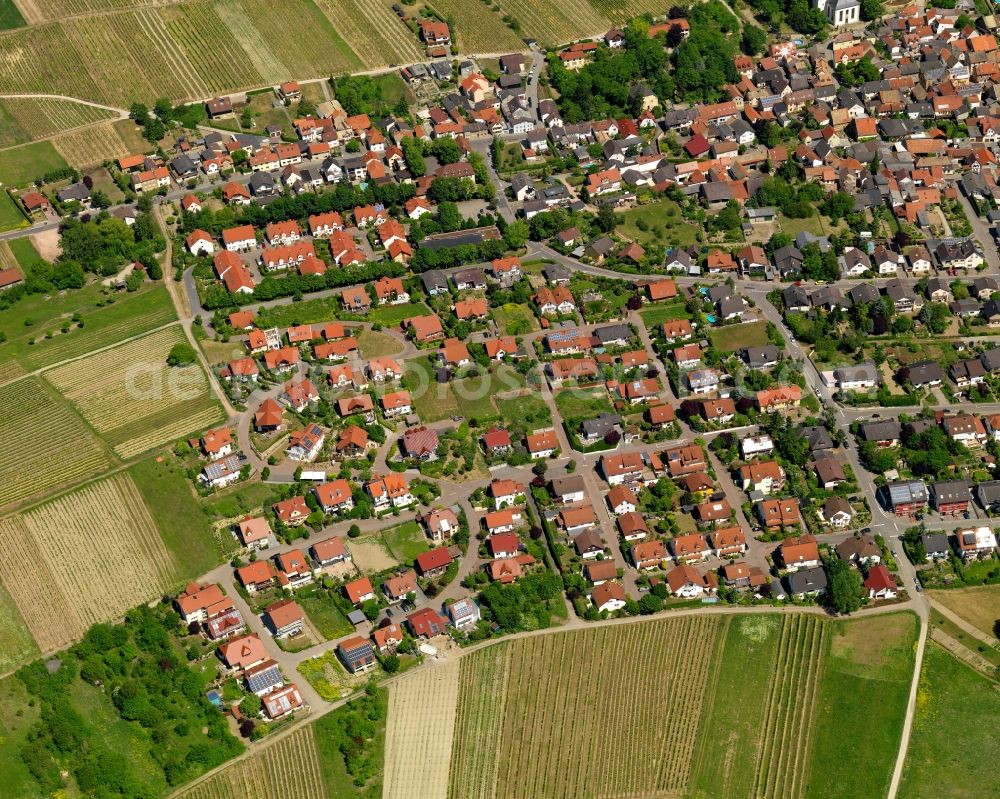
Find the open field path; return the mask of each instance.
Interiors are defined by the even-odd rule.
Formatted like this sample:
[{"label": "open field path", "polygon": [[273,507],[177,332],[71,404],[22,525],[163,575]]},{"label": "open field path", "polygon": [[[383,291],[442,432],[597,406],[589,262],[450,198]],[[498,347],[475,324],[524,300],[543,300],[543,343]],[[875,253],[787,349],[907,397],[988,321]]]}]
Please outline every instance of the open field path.
[{"label": "open field path", "polygon": [[950,609],[930,596],[929,600],[931,607],[968,634],[972,636],[992,648],[996,648],[1000,647],[1000,640],[990,635],[975,627],[956,614]]},{"label": "open field path", "polygon": [[239,415],[213,374],[209,363],[193,334],[191,312],[185,299],[183,287],[178,285],[174,278],[172,263],[172,254],[173,240],[167,228],[162,205],[154,205],[154,216],[166,240],[166,249],[163,256],[163,280],[174,306],[187,341],[193,348],[214,394],[221,404],[227,416],[227,425],[238,419]]}]

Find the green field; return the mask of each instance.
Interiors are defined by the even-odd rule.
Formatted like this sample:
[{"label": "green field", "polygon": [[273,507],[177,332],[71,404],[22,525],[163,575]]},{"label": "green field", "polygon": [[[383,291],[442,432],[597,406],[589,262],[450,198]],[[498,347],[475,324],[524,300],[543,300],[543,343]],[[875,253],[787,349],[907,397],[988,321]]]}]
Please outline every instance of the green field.
[{"label": "green field", "polygon": [[[99,307],[97,303],[108,299],[99,285],[92,285],[60,295],[31,295],[0,314],[0,331],[8,338],[0,347],[1,373],[6,376],[13,363],[28,371],[48,366],[63,360],[78,357],[99,348],[108,346],[176,320],[176,315],[166,287],[159,283],[148,286],[133,294],[113,294],[113,302]],[[83,328],[75,327],[65,334],[61,332],[62,325],[69,322],[73,314],[79,314],[83,321]]]},{"label": "green field", "polygon": [[534,393],[510,398],[502,398],[497,400],[498,407],[506,425],[514,433],[524,433],[552,426],[552,418],[551,411],[547,403]]},{"label": "green field", "polygon": [[462,416],[468,419],[481,419],[497,416],[497,410],[493,400],[495,394],[524,386],[524,377],[508,366],[502,364],[491,373],[442,383],[435,382],[434,372],[436,356],[428,356],[423,358],[408,360],[405,367],[407,375],[405,379],[408,385],[412,385],[411,392],[414,409],[424,422],[439,421],[454,416]]},{"label": "green field", "polygon": [[5,191],[0,194],[0,231],[10,230],[18,228],[27,227],[30,223],[15,200]]},{"label": "green field", "polygon": [[25,186],[45,174],[68,166],[65,160],[57,151],[51,141],[46,140],[0,151],[0,183],[8,187]]},{"label": "green field", "polygon": [[386,327],[396,327],[405,319],[415,316],[420,316],[430,314],[430,309],[422,302],[408,303],[397,305],[387,305],[375,307],[370,312],[368,317],[371,322],[380,324]]},{"label": "green field", "polygon": [[312,624],[324,639],[330,640],[342,637],[351,633],[355,629],[330,597],[326,595],[326,590],[318,587],[309,587],[296,593],[295,599],[303,609]]},{"label": "green field", "polygon": [[730,621],[718,661],[719,667],[709,694],[712,699],[702,717],[702,730],[692,763],[688,794],[697,797],[750,797],[752,785],[748,777],[754,773],[760,747],[761,723],[766,711],[767,691],[747,689],[752,685],[765,686],[772,677],[778,649],[780,624],[777,618],[755,617]]},{"label": "green field", "polygon": [[759,321],[714,328],[707,334],[713,347],[722,352],[733,352],[745,347],[765,345],[769,343],[766,321]]},{"label": "green field", "polygon": [[181,465],[170,456],[164,456],[161,463],[154,457],[135,463],[129,470],[155,522],[166,548],[175,558],[184,579],[195,578],[215,568],[237,549],[237,542],[225,529],[217,536]]},{"label": "green field", "polygon": [[613,409],[611,402],[606,391],[601,388],[592,390],[576,389],[567,389],[557,392],[555,396],[555,402],[563,421],[593,418],[603,413],[610,413]]},{"label": "green field", "polygon": [[32,243],[30,237],[21,237],[9,241],[8,245],[19,264],[24,270],[29,270],[37,264],[45,264],[46,262],[41,257]]},{"label": "green field", "polygon": [[411,520],[400,525],[383,530],[382,537],[389,551],[396,560],[411,565],[417,556],[430,549],[427,539],[417,521]]},{"label": "green field", "polygon": [[530,309],[523,305],[509,303],[499,307],[495,307],[490,310],[496,324],[502,335],[520,335],[538,330],[539,324],[537,319]]},{"label": "green field", "polygon": [[658,244],[670,247],[687,247],[694,243],[699,227],[684,220],[679,207],[674,201],[665,199],[657,202],[638,206],[628,210],[620,217],[621,221],[618,230],[625,236],[643,245]]},{"label": "green field", "polygon": [[[833,622],[833,633],[829,639],[812,732],[805,795],[819,799],[851,799],[864,796],[884,796],[887,791],[898,750],[914,663],[914,645],[918,630],[917,617],[906,612],[864,619]],[[857,768],[856,756],[859,751],[864,752],[865,768]],[[903,790],[899,796],[912,796]]]},{"label": "green field", "polygon": [[42,799],[42,795],[26,764],[20,755],[20,748],[29,730],[38,718],[40,712],[36,702],[29,706],[29,696],[22,682],[13,675],[0,680],[0,702],[6,710],[0,716],[0,772],[3,776],[3,791],[5,799]]},{"label": "green field", "polygon": [[366,328],[361,330],[357,335],[358,345],[361,357],[365,359],[370,359],[375,357],[390,356],[396,355],[402,352],[403,346],[399,340],[388,334],[371,330]]},{"label": "green field", "polygon": [[[0,673],[4,673],[30,660],[40,652],[18,609],[4,586],[0,582]],[[0,771],[2,771],[2,755],[0,755]]]},{"label": "green field", "polygon": [[275,488],[258,481],[242,482],[211,495],[203,501],[203,506],[210,517],[214,519],[234,519],[269,506],[275,499]]},{"label": "green field", "polygon": [[645,325],[650,332],[654,333],[664,322],[689,318],[685,303],[681,301],[669,301],[644,306],[639,313]]},{"label": "green field", "polygon": [[24,19],[13,0],[0,0],[0,30],[7,30],[22,27],[26,24]]},{"label": "green field", "polygon": [[1000,739],[996,734],[996,724],[1000,714],[1000,694],[993,683],[953,657],[935,643],[929,641],[924,655],[916,716],[898,796],[910,799],[962,799],[1000,795],[1000,770],[995,766],[1000,757]]}]

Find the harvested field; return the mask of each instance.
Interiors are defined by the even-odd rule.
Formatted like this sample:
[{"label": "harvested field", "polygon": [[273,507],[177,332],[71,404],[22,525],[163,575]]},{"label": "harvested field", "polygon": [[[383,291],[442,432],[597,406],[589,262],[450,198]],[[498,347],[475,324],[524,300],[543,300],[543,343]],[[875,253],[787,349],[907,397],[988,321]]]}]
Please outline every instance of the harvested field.
[{"label": "harvested field", "polygon": [[527,48],[518,35],[503,22],[502,15],[491,9],[478,0],[431,0],[427,4],[436,11],[444,19],[453,18],[458,32],[458,44],[462,54],[518,52],[523,51]]},{"label": "harvested field", "polygon": [[130,154],[131,150],[119,134],[115,126],[109,123],[90,127],[56,136],[53,140],[55,148],[71,166],[80,169],[92,166]]},{"label": "harvested field", "polygon": [[166,365],[166,358],[172,346],[185,340],[182,331],[175,326],[53,369],[45,373],[45,377],[78,408],[86,420],[113,446],[120,457],[128,458],[190,432],[203,429],[219,419],[222,412],[213,399],[204,372],[197,366],[171,368]]},{"label": "harvested field", "polygon": [[996,637],[996,623],[1000,618],[1000,586],[988,585],[944,590],[928,591],[928,598],[934,602],[943,606],[977,629],[989,636]]},{"label": "harvested field", "polygon": [[314,725],[305,725],[272,744],[264,744],[251,756],[234,763],[216,774],[181,793],[178,799],[278,799],[282,797],[295,797],[299,799],[327,799],[328,795],[322,773],[322,766],[315,738]]},{"label": "harvested field", "polygon": [[385,747],[383,799],[435,799],[447,795],[453,738],[456,733],[455,720],[459,697],[460,662],[455,659],[423,667],[405,680],[392,686],[389,692],[389,705]]},{"label": "harvested field", "polygon": [[0,521],[0,562],[8,590],[43,652],[58,648],[72,641],[93,624],[120,617],[126,610],[152,598],[172,584],[176,576],[176,568],[132,479],[121,474],[87,486],[25,513]]},{"label": "harvested field", "polygon": [[61,132],[118,118],[113,112],[71,101],[53,98],[0,98],[0,147],[6,147],[49,137]]},{"label": "harvested field", "polygon": [[367,536],[352,540],[349,544],[355,566],[362,572],[379,572],[397,565],[397,561],[392,558],[381,536]]},{"label": "harvested field", "polygon": [[378,67],[393,63],[403,63],[423,59],[423,50],[415,34],[409,30],[392,10],[388,3],[368,0],[316,0],[316,4],[343,35],[367,67]]},{"label": "harvested field", "polygon": [[[0,388],[0,416],[3,420],[4,434],[0,442],[0,506],[4,505],[70,482],[99,473],[110,465],[110,459],[103,446],[77,415],[39,380],[31,377]],[[41,435],[42,431],[55,431],[55,434]]]}]

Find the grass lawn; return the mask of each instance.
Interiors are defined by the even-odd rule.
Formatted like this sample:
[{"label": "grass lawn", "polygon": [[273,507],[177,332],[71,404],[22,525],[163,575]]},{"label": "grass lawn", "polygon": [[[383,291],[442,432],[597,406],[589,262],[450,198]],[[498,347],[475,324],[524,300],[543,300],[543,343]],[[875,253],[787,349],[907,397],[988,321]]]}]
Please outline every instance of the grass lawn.
[{"label": "grass lawn", "polygon": [[[884,796],[887,791],[899,745],[912,675],[918,622],[914,614],[902,612],[863,619],[833,622],[834,628],[829,638],[812,727],[812,738],[804,794],[812,799],[849,799]],[[857,752],[864,752],[864,768],[858,768]],[[914,795],[904,790],[899,795],[909,797]]]},{"label": "grass lawn", "polygon": [[936,608],[931,607],[930,620],[933,629],[937,629],[985,660],[995,668],[1000,668],[1000,651],[993,649],[966,631],[946,617]]},{"label": "grass lawn", "polygon": [[398,340],[387,334],[366,329],[362,329],[357,337],[361,358],[368,359],[378,357],[395,355],[401,352],[403,348]]},{"label": "grass lawn", "polygon": [[414,316],[426,315],[431,313],[430,309],[423,303],[408,303],[399,305],[389,305],[373,308],[369,314],[370,322],[379,323],[386,327],[398,326],[404,319]]},{"label": "grass lawn", "polygon": [[652,244],[661,244],[665,246],[688,246],[694,243],[698,227],[684,220],[679,206],[672,200],[665,199],[646,205],[640,205],[628,210],[622,215],[618,230],[623,235],[643,245]]},{"label": "grass lawn", "polygon": [[[20,301],[0,315],[0,329],[8,339],[0,347],[0,363],[14,358],[27,369],[32,370],[85,354],[174,321],[176,315],[168,294],[161,282],[147,286],[134,294],[116,294],[113,303],[98,307],[97,302],[103,297],[100,286],[91,285],[80,290],[51,295],[33,295]],[[61,325],[78,312],[84,321],[84,328],[75,328],[64,334],[60,332]]]},{"label": "grass lawn", "polygon": [[131,466],[130,471],[157,525],[165,546],[174,556],[179,565],[182,579],[194,578],[218,566],[236,546],[235,539],[227,535],[217,539],[201,503],[193,493],[188,479],[179,463],[167,455],[161,464],[153,457]]},{"label": "grass lawn", "polygon": [[539,323],[535,316],[527,306],[513,303],[509,303],[491,310],[492,315],[501,333],[509,335],[519,335],[539,330]]},{"label": "grass lawn", "polygon": [[[328,796],[340,799],[381,799],[382,795],[381,768],[374,779],[364,786],[357,786],[346,767],[343,754],[340,748],[341,725],[343,717],[352,711],[352,702],[321,717],[315,724],[315,735],[322,768],[322,774]],[[383,713],[381,718],[373,723],[374,729],[374,736],[365,746],[366,753],[374,762],[383,763],[384,753],[386,714]]]},{"label": "grass lawn", "polygon": [[782,619],[775,616],[753,616],[728,619],[721,656],[716,656],[713,661],[719,664],[714,681],[707,690],[688,788],[689,793],[696,796],[750,799],[753,786],[748,777],[753,775],[761,742],[760,725],[767,708],[767,691],[763,689],[772,679]]},{"label": "grass lawn", "polygon": [[311,622],[318,632],[327,640],[338,638],[349,634],[355,629],[323,589],[316,589],[297,592],[296,599],[302,607]]},{"label": "grass lawn", "polygon": [[794,238],[801,232],[808,232],[816,236],[827,235],[828,231],[824,225],[819,215],[815,215],[802,219],[795,219],[787,217],[779,212],[777,217],[781,231]]},{"label": "grass lawn", "polygon": [[[39,654],[39,650],[17,607],[2,584],[0,582],[0,672],[6,672],[27,662]],[[0,763],[2,763],[2,755],[0,755]]]},{"label": "grass lawn", "polygon": [[416,359],[407,360],[405,368],[408,374],[419,373],[418,383],[411,390],[414,409],[424,422],[438,421],[454,416],[481,419],[495,416],[497,411],[492,399],[495,393],[516,388],[519,384],[511,379],[505,379],[489,374],[441,383],[436,382],[432,361],[437,356],[430,355]]},{"label": "grass lawn", "polygon": [[405,99],[408,103],[413,101],[413,96],[406,84],[397,72],[393,71],[373,78],[374,82],[380,86],[382,90],[382,99],[388,109],[392,109],[401,99]]},{"label": "grass lawn", "polygon": [[68,166],[65,160],[57,151],[51,141],[45,140],[6,150],[0,151],[0,182],[6,187],[23,186],[48,173]]},{"label": "grass lawn", "polygon": [[685,303],[681,301],[669,301],[644,306],[639,312],[644,324],[650,332],[655,332],[664,322],[689,318]]},{"label": "grass lawn", "polygon": [[40,710],[37,701],[33,706],[29,706],[29,696],[23,684],[15,675],[0,680],[0,701],[5,709],[4,713],[0,714],[0,774],[2,774],[3,796],[7,799],[37,799],[41,796],[38,785],[20,755],[19,750],[27,732],[38,718]]},{"label": "grass lawn", "polygon": [[312,324],[338,319],[341,307],[339,296],[314,299],[266,308],[259,311],[257,317],[257,324],[262,328],[275,326],[282,327],[304,324]]},{"label": "grass lawn", "polygon": [[513,431],[523,433],[552,426],[552,415],[549,407],[538,395],[530,394],[511,398],[498,399],[497,404],[501,414],[508,428]]},{"label": "grass lawn", "polygon": [[[218,364],[223,364],[246,355],[245,349],[236,338],[232,338],[228,343],[217,339],[210,339],[195,331],[195,336],[208,362],[213,365]],[[201,330],[196,325],[194,331]]]},{"label": "grass lawn", "polygon": [[928,598],[942,605],[981,631],[992,636],[996,636],[995,623],[1000,617],[1000,585],[987,585],[928,592]]},{"label": "grass lawn", "polygon": [[578,389],[565,389],[555,394],[555,403],[564,421],[569,420],[592,418],[604,413],[609,413],[613,411],[612,405],[605,389],[594,389],[590,390]]},{"label": "grass lawn", "polygon": [[13,0],[0,0],[0,30],[8,30],[23,27],[26,23],[18,8]]},{"label": "grass lawn", "polygon": [[430,548],[425,535],[416,521],[411,520],[399,525],[383,530],[382,535],[384,541],[392,556],[403,563],[412,564],[416,557]]},{"label": "grass lawn", "polygon": [[208,516],[214,519],[228,519],[242,516],[270,505],[275,498],[275,487],[256,481],[251,481],[244,483],[239,483],[226,489],[203,500],[203,506]]},{"label": "grass lawn", "polygon": [[46,263],[40,255],[28,236],[10,240],[8,244],[19,265],[26,270],[30,270],[37,264],[44,264]]},{"label": "grass lawn", "polygon": [[1000,759],[1000,738],[996,734],[996,723],[1000,715],[1000,694],[993,683],[953,657],[934,642],[928,642],[923,663],[916,715],[899,792],[899,796],[909,799],[959,799],[1000,795],[1000,770],[994,766]]},{"label": "grass lawn", "polygon": [[714,348],[722,352],[732,352],[746,347],[767,345],[769,342],[767,334],[767,321],[759,321],[714,328],[708,332],[708,336]]},{"label": "grass lawn", "polygon": [[16,202],[8,193],[4,191],[0,195],[0,230],[9,230],[20,228],[27,227],[30,223]]}]

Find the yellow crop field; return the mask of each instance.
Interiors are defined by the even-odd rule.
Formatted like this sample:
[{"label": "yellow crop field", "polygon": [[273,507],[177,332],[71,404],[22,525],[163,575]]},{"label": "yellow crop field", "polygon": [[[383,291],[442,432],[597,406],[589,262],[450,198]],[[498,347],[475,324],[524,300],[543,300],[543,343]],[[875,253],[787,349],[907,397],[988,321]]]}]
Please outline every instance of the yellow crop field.
[{"label": "yellow crop field", "polygon": [[423,49],[417,37],[395,14],[388,3],[368,0],[316,0],[319,7],[357,53],[367,67],[378,67],[393,63],[404,63],[423,59]]},{"label": "yellow crop field", "polygon": [[0,417],[3,421],[3,434],[0,438],[0,506],[26,498],[74,480],[99,473],[110,465],[110,458],[101,443],[74,412],[37,379],[29,378],[0,387]]},{"label": "yellow crop field", "polygon": [[280,799],[285,796],[300,799],[327,799],[328,795],[322,775],[322,765],[314,734],[314,725],[307,725],[300,728],[273,744],[265,744],[251,756],[238,761],[180,794],[179,799]]},{"label": "yellow crop field", "polygon": [[0,147],[6,147],[41,139],[66,131],[116,119],[117,115],[113,112],[76,102],[53,98],[0,98]]},{"label": "yellow crop field", "polygon": [[171,6],[160,8],[157,12],[167,32],[172,40],[194,67],[209,92],[230,91],[235,88],[258,86],[266,82],[246,52],[235,39],[211,4],[190,4],[183,7]]},{"label": "yellow crop field", "polygon": [[581,38],[603,35],[612,25],[609,19],[598,12],[588,0],[582,0],[569,4],[572,8],[567,8],[567,4],[556,0],[500,0],[501,15],[510,14],[517,19],[525,35],[533,36],[544,44],[555,45]]},{"label": "yellow crop field", "polygon": [[66,133],[57,136],[52,140],[55,148],[71,166],[81,169],[100,164],[107,160],[112,160],[131,153],[130,149],[112,124],[108,123]]},{"label": "yellow crop field", "polygon": [[245,15],[290,71],[283,79],[321,77],[362,68],[361,60],[342,37],[338,31],[311,0],[282,0],[281,4],[269,0],[239,0]]},{"label": "yellow crop field", "polygon": [[43,652],[59,648],[77,638],[92,624],[118,618],[128,609],[155,596],[171,586],[178,572],[132,479],[126,474],[119,474],[87,486],[27,512],[0,520],[0,561],[5,586]]},{"label": "yellow crop field", "polygon": [[127,458],[210,425],[221,417],[221,410],[212,398],[206,376],[198,366],[170,368],[165,363],[172,345],[185,341],[182,331],[176,327],[171,327],[47,371],[43,376],[78,408],[84,417],[113,447],[120,457]]},{"label": "yellow crop field", "polygon": [[383,799],[435,799],[446,796],[459,693],[460,661],[450,660],[420,669],[405,681],[390,688],[385,747]]},{"label": "yellow crop field", "polygon": [[479,0],[431,0],[427,3],[444,19],[453,19],[458,32],[458,44],[463,54],[496,53],[516,52],[525,50],[526,46],[519,36],[504,23],[501,15]]}]

